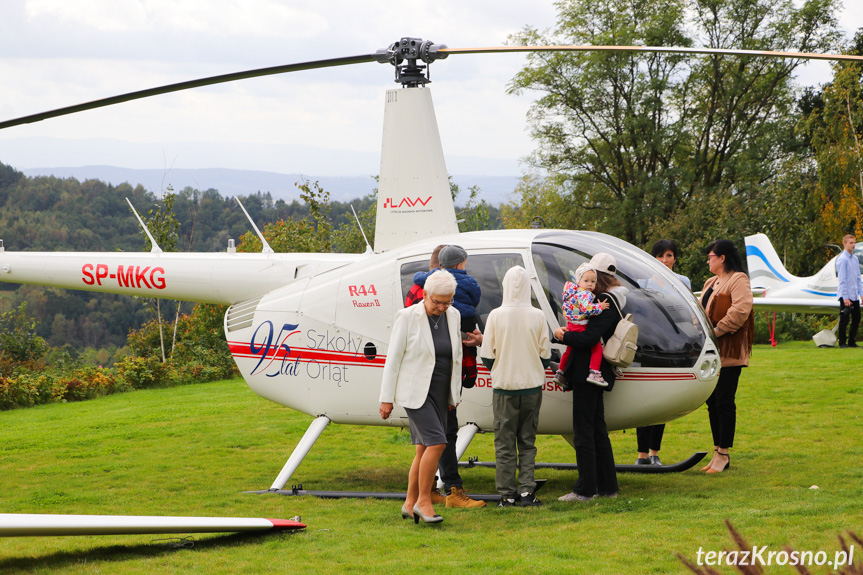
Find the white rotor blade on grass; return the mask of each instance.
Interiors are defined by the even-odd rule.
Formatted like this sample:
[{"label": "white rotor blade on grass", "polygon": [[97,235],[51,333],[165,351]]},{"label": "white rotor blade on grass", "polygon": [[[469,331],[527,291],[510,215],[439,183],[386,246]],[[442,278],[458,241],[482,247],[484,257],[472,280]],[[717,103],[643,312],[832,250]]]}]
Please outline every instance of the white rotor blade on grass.
[{"label": "white rotor blade on grass", "polygon": [[241,532],[298,529],[305,528],[304,524],[291,520],[256,518],[216,517],[137,516],[34,514],[0,514],[0,537],[132,534]]}]

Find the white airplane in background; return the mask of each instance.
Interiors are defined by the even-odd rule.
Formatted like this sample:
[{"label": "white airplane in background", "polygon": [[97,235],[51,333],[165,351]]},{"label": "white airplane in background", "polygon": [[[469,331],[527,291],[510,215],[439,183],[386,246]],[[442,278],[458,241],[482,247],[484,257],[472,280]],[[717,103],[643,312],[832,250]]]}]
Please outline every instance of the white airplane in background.
[{"label": "white airplane in background", "polygon": [[[757,294],[753,303],[757,310],[822,314],[838,314],[839,306],[837,293],[838,281],[836,270],[836,260],[838,255],[834,257],[815,275],[807,277],[800,277],[790,274],[785,268],[767,236],[761,233],[745,237],[747,264],[753,293]],[[863,274],[863,243],[854,250]]]}]

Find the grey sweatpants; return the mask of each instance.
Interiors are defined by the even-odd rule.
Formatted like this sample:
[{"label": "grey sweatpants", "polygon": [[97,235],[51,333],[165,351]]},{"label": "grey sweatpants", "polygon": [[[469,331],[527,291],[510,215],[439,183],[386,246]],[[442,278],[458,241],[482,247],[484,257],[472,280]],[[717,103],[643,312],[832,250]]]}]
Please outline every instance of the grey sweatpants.
[{"label": "grey sweatpants", "polygon": [[[503,498],[517,498],[519,494],[527,492],[533,493],[535,489],[534,469],[536,452],[535,441],[542,398],[542,392],[537,392],[524,395],[505,395],[493,392],[493,407],[495,442],[496,474],[496,488]],[[518,490],[516,486],[516,470],[518,470]]]}]

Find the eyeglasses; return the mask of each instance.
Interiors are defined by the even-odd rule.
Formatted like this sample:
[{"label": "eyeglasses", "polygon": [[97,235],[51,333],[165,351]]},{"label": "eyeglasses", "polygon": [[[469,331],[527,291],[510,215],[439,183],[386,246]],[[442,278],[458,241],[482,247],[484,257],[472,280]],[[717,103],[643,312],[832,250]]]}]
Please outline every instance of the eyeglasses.
[{"label": "eyeglasses", "polygon": [[719,255],[715,254],[708,254],[707,257],[708,263],[710,260],[710,258],[715,257],[720,257]]},{"label": "eyeglasses", "polygon": [[447,308],[451,306],[454,300],[450,300],[446,302],[436,301],[433,297],[429,296],[429,299],[433,306]]}]

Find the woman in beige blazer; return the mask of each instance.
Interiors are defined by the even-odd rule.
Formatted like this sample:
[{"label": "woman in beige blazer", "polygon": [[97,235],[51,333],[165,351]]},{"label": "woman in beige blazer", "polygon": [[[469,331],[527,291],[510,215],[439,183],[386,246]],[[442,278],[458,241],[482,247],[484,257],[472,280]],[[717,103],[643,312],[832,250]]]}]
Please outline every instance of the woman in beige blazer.
[{"label": "woman in beige blazer", "polygon": [[408,417],[412,441],[416,450],[409,473],[406,499],[401,511],[403,517],[426,523],[440,523],[444,518],[434,513],[430,496],[439,459],[447,443],[446,434],[447,409],[452,409],[460,403],[462,346],[460,335],[460,313],[451,306],[457,283],[451,273],[440,269],[428,277],[425,284],[422,304],[399,310],[396,314],[383,373],[380,397],[380,414],[383,419],[389,418],[395,402],[405,409]]},{"label": "woman in beige blazer", "polygon": [[714,327],[721,360],[721,367],[716,387],[707,401],[708,412],[714,444],[714,454],[710,463],[701,469],[707,473],[718,473],[730,468],[730,457],[729,450],[733,444],[736,422],[736,408],[735,397],[742,368],[748,366],[754,335],[753,300],[749,278],[743,270],[742,260],[736,247],[730,240],[719,240],[708,245],[707,253],[709,270],[715,275],[705,282],[702,292],[701,302]]}]

